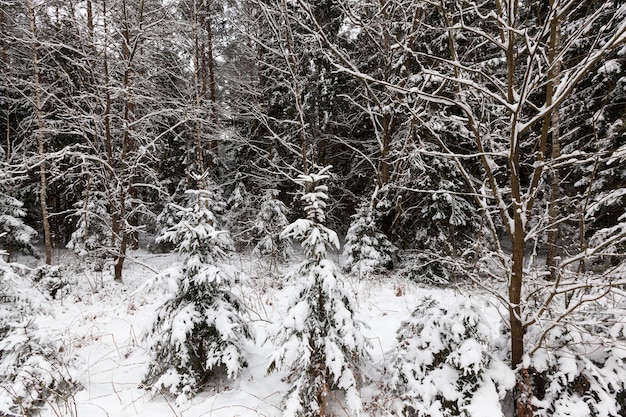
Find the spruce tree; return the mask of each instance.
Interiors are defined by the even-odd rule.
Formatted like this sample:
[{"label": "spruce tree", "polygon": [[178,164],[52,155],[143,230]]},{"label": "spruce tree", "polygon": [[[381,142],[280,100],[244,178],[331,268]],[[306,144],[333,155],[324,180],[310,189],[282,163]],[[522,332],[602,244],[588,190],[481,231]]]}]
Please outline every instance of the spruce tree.
[{"label": "spruce tree", "polygon": [[344,254],[347,258],[346,265],[346,269],[350,272],[356,273],[360,277],[373,273],[379,272],[385,268],[390,269],[393,265],[393,257],[397,249],[379,229],[377,226],[376,217],[377,212],[373,206],[373,200],[367,199],[362,202],[357,209],[356,213],[352,217],[352,221],[347,233]]},{"label": "spruce tree", "polygon": [[255,208],[254,208],[252,195],[248,192],[244,183],[239,181],[231,193],[226,202],[225,222],[238,250],[252,244],[254,227],[253,224]]},{"label": "spruce tree", "polygon": [[[624,338],[626,331],[626,325],[610,310],[594,305],[592,309],[576,314],[581,327],[552,325],[547,331],[541,326],[530,326],[528,332],[529,339],[536,347],[528,356],[528,372],[531,376],[532,400],[534,407],[534,416],[541,417],[592,416],[624,416],[626,401],[626,358],[624,354]],[[596,325],[601,321],[605,322],[603,326]]]},{"label": "spruce tree", "polygon": [[26,214],[23,208],[22,202],[4,193],[0,189],[0,249],[5,250],[4,255],[10,258],[13,253],[18,252],[29,255],[38,256],[38,250],[32,245],[32,240],[38,233],[32,228],[24,223],[23,218]]},{"label": "spruce tree", "polygon": [[37,290],[26,276],[26,267],[16,263],[7,263],[4,259],[6,253],[0,246],[0,416],[38,415],[38,411],[46,404],[62,403],[68,401],[80,386],[78,375],[79,364],[78,359],[63,341],[61,335],[51,333],[48,327],[39,327],[38,318],[42,315],[51,313],[51,307],[45,296]]},{"label": "spruce tree", "polygon": [[293,253],[290,242],[287,237],[281,235],[282,230],[289,224],[286,216],[288,209],[284,203],[277,198],[278,194],[278,190],[272,189],[266,191],[254,224],[255,232],[259,239],[255,247],[254,252],[259,255],[264,256],[269,256],[276,261],[283,260],[289,257]]},{"label": "spruce tree", "polygon": [[184,401],[199,390],[212,379],[223,375],[231,379],[236,378],[247,364],[244,342],[252,337],[251,329],[244,319],[246,311],[241,299],[230,290],[235,278],[216,263],[225,257],[227,251],[232,250],[234,244],[227,233],[216,229],[214,216],[210,208],[213,203],[210,199],[211,193],[201,190],[188,192],[192,197],[190,207],[179,207],[180,221],[159,238],[174,244],[184,261],[157,275],[147,284],[148,288],[162,287],[176,288],[160,307],[147,335],[151,356],[148,370],[143,383],[154,391],[162,390],[178,396],[177,401]]},{"label": "spruce tree", "polygon": [[445,308],[429,297],[421,301],[408,320],[403,322],[397,332],[397,341],[392,353],[391,363],[385,373],[386,387],[392,392],[394,415],[421,417],[434,416],[449,417],[454,416],[479,417],[496,415],[501,417],[500,402],[514,384],[514,374],[507,366],[492,354],[492,341],[491,330],[479,306],[468,300],[457,307]]},{"label": "spruce tree", "polygon": [[109,212],[103,194],[98,192],[91,196],[92,198],[85,201],[80,201],[75,204],[77,209],[76,216],[76,226],[66,247],[76,253],[79,257],[87,259],[91,263],[94,270],[98,271],[102,270],[106,259],[112,251],[112,243],[110,227],[111,221],[111,217]]},{"label": "spruce tree", "polygon": [[327,187],[319,183],[328,178],[327,169],[323,169],[318,174],[302,175],[295,181],[308,190],[301,198],[305,205],[306,219],[298,219],[287,227],[281,235],[300,240],[305,258],[295,273],[298,281],[295,297],[291,300],[288,312],[277,335],[279,347],[272,357],[268,372],[281,369],[290,371],[287,380],[293,385],[284,398],[285,416],[325,416],[331,414],[330,405],[335,392],[342,393],[347,407],[353,414],[358,414],[362,408],[358,387],[359,367],[367,356],[365,339],[361,332],[362,323],[354,318],[355,306],[351,294],[346,288],[340,270],[327,256],[328,250],[340,247],[336,233],[324,226],[327,194]]}]

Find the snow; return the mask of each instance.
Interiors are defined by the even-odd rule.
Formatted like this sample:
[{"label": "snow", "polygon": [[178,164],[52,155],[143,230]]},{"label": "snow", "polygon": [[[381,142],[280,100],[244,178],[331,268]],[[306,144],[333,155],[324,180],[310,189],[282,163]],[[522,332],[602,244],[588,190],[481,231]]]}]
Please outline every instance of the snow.
[{"label": "snow", "polygon": [[[103,273],[101,284],[95,293],[87,281],[76,274],[74,290],[63,298],[52,301],[52,314],[38,318],[37,324],[49,334],[54,335],[67,351],[77,354],[81,365],[77,377],[83,388],[74,395],[75,415],[48,404],[41,415],[47,417],[61,415],[130,417],[201,416],[257,416],[277,417],[285,415],[285,407],[295,411],[299,406],[296,396],[282,404],[282,399],[292,387],[283,380],[290,371],[283,369],[267,374],[268,364],[280,345],[286,363],[308,363],[310,356],[298,348],[304,342],[293,335],[286,341],[271,339],[278,324],[290,322],[296,332],[305,328],[309,314],[306,302],[290,308],[302,284],[283,278],[292,265],[280,264],[280,274],[270,276],[266,261],[251,254],[235,254],[223,262],[231,268],[245,271],[250,278],[236,289],[252,312],[252,327],[258,338],[246,344],[248,367],[234,380],[220,379],[192,398],[184,393],[178,396],[142,388],[141,381],[147,370],[149,351],[141,336],[151,324],[159,306],[172,294],[168,291],[146,291],[145,283],[154,277],[154,272],[138,264],[128,263],[122,284],[116,284],[107,272]],[[426,288],[391,275],[380,278],[359,279],[350,274],[341,278],[355,298],[355,319],[369,324],[361,331],[370,343],[368,351],[371,357],[362,372],[372,379],[358,390],[350,389],[359,375],[344,370],[345,362],[337,344],[327,343],[323,346],[329,359],[328,365],[339,387],[346,387],[344,400],[348,411],[335,414],[355,416],[362,406],[361,416],[381,415],[370,410],[390,410],[399,406],[396,398],[390,398],[379,391],[383,368],[390,365],[391,352],[396,343],[396,331],[426,296],[432,298],[443,308],[451,312],[479,305],[489,326],[469,311],[461,314],[458,322],[451,322],[447,334],[435,327],[425,327],[421,333],[420,344],[412,342],[403,347],[414,363],[433,364],[438,350],[445,344],[445,336],[454,339],[457,347],[442,366],[420,381],[412,381],[410,391],[432,399],[424,406],[431,415],[442,415],[436,394],[450,400],[459,399],[457,384],[467,372],[477,375],[483,370],[475,392],[463,406],[469,417],[502,417],[498,404],[504,393],[515,385],[514,375],[504,362],[494,361],[486,368],[485,347],[475,339],[464,336],[467,326],[472,326],[480,337],[493,338],[497,333],[500,317],[493,309],[478,301],[486,296],[474,293],[471,299],[450,288]],[[155,255],[140,251],[131,255],[156,270],[163,271],[181,259],[177,254]],[[183,340],[197,313],[190,303],[181,313],[173,328],[172,338]],[[589,407],[584,401],[568,402],[564,400],[556,403],[555,415],[582,416]],[[564,379],[571,381],[581,373],[580,364],[571,356],[561,355],[557,358]],[[623,357],[616,353],[611,380],[606,372],[604,380],[617,384],[624,378]],[[532,365],[540,372],[548,368],[553,361],[543,349],[532,356]],[[160,377],[158,383],[167,388],[179,387],[181,375],[171,370]],[[328,287],[339,283],[331,272],[331,259],[322,263]],[[349,311],[337,309],[334,317],[338,324],[351,320]],[[237,367],[239,352],[234,351],[224,359],[226,367]],[[223,333],[229,334],[230,321],[217,316],[215,325],[224,326]],[[345,343],[357,343],[351,334],[343,334],[342,326],[336,329]],[[625,326],[622,319],[611,331],[617,336],[623,335]],[[433,316],[430,321],[442,320],[443,314]],[[33,364],[46,365],[33,356]],[[609,400],[597,404],[608,408]],[[408,364],[405,373],[413,371]],[[432,349],[423,349],[427,342]]]},{"label": "snow", "polygon": [[471,417],[502,417],[502,411],[494,408],[485,407],[485,404],[493,404],[501,401],[498,397],[497,392],[491,381],[485,381],[485,383],[480,386],[475,393],[471,402],[466,408],[466,409]]},{"label": "snow", "polygon": [[[102,278],[103,284],[94,294],[85,280],[78,279],[74,292],[65,299],[52,300],[54,314],[42,317],[40,325],[59,338],[68,349],[76,352],[84,365],[80,379],[84,388],[74,395],[77,416],[130,416],[162,417],[174,415],[195,416],[281,416],[281,398],[289,387],[281,379],[286,376],[284,372],[265,375],[269,356],[276,348],[272,341],[263,343],[271,322],[276,323],[286,309],[294,287],[286,283],[282,290],[272,289],[270,293],[265,292],[263,310],[255,307],[260,319],[252,323],[259,336],[257,342],[249,345],[249,365],[238,379],[208,389],[192,398],[176,398],[142,389],[140,385],[147,368],[148,354],[140,336],[151,323],[156,309],[168,295],[163,292],[137,290],[153,276],[153,272],[137,264],[128,264],[122,284],[115,284],[106,272]],[[373,364],[382,364],[395,339],[395,332],[400,322],[409,316],[417,300],[425,293],[434,296],[446,305],[454,305],[456,297],[453,291],[423,289],[403,281],[391,279],[384,281],[352,281],[346,284],[358,291],[358,319],[366,322],[372,327],[363,331],[373,346],[370,350]],[[232,264],[243,265],[252,278],[248,288],[242,288],[245,300],[252,300],[267,287],[265,265],[251,259],[231,259]],[[132,255],[157,270],[164,270],[180,259],[176,254],[154,255],[140,251]],[[194,320],[194,312],[190,305],[184,312],[189,313],[176,324],[175,338],[184,338],[188,322]],[[159,381],[169,387],[176,386],[179,375],[168,373]],[[355,376],[344,373],[339,384],[349,386]],[[358,395],[348,390],[346,404],[359,402]],[[297,321],[308,314],[304,313],[293,316],[295,328],[303,326]],[[55,417],[55,409],[48,407],[41,415]],[[338,312],[337,320],[341,322],[346,312]],[[403,289],[401,296],[396,290],[400,285]],[[340,367],[342,362],[336,362],[332,367]]]},{"label": "snow", "polygon": [[598,72],[601,73],[620,73],[622,69],[621,70],[621,65],[619,61],[614,59],[612,60],[608,60],[599,68]]},{"label": "snow", "polygon": [[187,334],[193,329],[194,323],[201,320],[201,316],[193,304],[188,304],[178,313],[173,322],[171,330],[171,340],[182,345],[187,338]]}]

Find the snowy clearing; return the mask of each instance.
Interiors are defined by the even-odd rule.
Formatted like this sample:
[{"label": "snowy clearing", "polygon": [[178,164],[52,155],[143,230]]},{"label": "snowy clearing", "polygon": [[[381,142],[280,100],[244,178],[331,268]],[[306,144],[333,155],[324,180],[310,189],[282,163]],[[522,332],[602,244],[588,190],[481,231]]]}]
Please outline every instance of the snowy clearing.
[{"label": "snowy clearing", "polygon": [[[101,416],[189,416],[281,416],[281,399],[288,387],[281,379],[284,375],[277,373],[267,376],[268,357],[276,348],[267,335],[285,313],[293,283],[267,270],[267,263],[256,257],[237,255],[230,258],[229,263],[248,273],[249,279],[239,288],[248,307],[252,309],[257,340],[255,344],[249,344],[250,365],[236,381],[225,380],[211,386],[184,404],[176,405],[174,397],[167,395],[154,395],[140,386],[146,370],[148,358],[142,337],[163,298],[136,290],[155,273],[135,263],[129,263],[123,284],[115,284],[106,272],[100,276],[92,272],[76,273],[77,285],[66,298],[52,301],[54,314],[38,319],[39,325],[62,338],[66,348],[76,352],[82,362],[80,381],[85,387],[74,396],[74,410],[61,406],[47,407],[42,416],[72,415],[96,417]],[[391,277],[360,281],[348,276],[348,284],[355,291],[358,309],[357,317],[370,327],[364,333],[371,343],[372,368],[365,371],[373,377],[378,376],[395,339],[395,333],[402,320],[407,320],[420,298],[431,296],[445,306],[456,306],[464,298],[452,289],[431,289]],[[178,256],[170,254],[157,255],[139,251],[132,256],[158,271],[178,260]],[[365,384],[362,389],[366,409],[379,412],[387,406],[388,399],[371,397],[379,392],[374,384]],[[500,317],[492,311],[488,316],[497,322]],[[95,284],[98,292],[91,292]]]}]

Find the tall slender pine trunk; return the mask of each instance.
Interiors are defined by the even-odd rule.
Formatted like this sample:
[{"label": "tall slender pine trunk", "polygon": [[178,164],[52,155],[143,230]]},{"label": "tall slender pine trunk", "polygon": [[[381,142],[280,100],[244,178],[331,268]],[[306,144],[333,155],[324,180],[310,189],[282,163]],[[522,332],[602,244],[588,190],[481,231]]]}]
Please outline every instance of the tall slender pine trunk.
[{"label": "tall slender pine trunk", "polygon": [[[558,280],[558,242],[560,231],[558,219],[560,206],[559,202],[560,190],[560,173],[558,167],[554,167],[551,172],[550,191],[548,207],[548,225],[546,255],[546,266],[553,281]],[[548,81],[546,87],[546,99],[545,106],[552,105],[554,91],[559,82],[560,70],[560,62],[557,58],[560,46],[560,19],[555,14],[550,23],[550,35],[548,57],[550,68],[548,72]],[[558,106],[544,117],[542,133],[547,143],[547,136],[550,136],[551,150],[550,160],[555,161],[560,157],[560,121]],[[554,0],[549,0],[551,11],[554,7]]]},{"label": "tall slender pine trunk", "polygon": [[31,32],[33,71],[37,128],[36,133],[38,147],[40,188],[39,195],[42,220],[42,226],[44,234],[45,256],[45,262],[48,266],[52,264],[52,244],[51,233],[47,203],[47,178],[45,146],[43,114],[43,97],[38,49],[38,42],[36,28],[36,17],[33,3],[29,0],[27,4]]}]

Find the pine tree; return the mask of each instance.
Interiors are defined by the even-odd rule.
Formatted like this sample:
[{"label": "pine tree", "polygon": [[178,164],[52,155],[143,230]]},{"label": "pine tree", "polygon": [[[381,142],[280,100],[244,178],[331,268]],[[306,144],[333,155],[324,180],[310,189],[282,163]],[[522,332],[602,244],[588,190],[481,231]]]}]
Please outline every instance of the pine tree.
[{"label": "pine tree", "polygon": [[259,255],[265,256],[269,256],[275,261],[286,260],[293,253],[289,239],[281,235],[281,233],[289,223],[286,215],[288,210],[285,204],[278,199],[278,190],[271,189],[266,191],[254,224],[255,232],[259,239],[255,247],[254,252]]},{"label": "pine tree", "polygon": [[160,238],[180,221],[180,206],[174,202],[175,195],[170,197],[163,203],[163,207],[160,212],[156,217],[154,226],[155,230],[155,240],[149,244],[150,251],[159,253],[160,252],[169,252],[174,250],[174,245],[169,241]]},{"label": "pine tree", "polygon": [[[623,416],[626,390],[626,359],[624,355],[624,338],[626,334],[626,324],[611,311],[597,306],[578,315],[580,326],[571,326],[551,325],[547,331],[541,326],[530,326],[528,333],[529,341],[536,346],[529,355],[528,359],[534,409],[534,416],[540,417],[593,416]],[[598,326],[597,322],[612,323],[606,326]]]},{"label": "pine tree", "polygon": [[5,262],[3,258],[7,253],[0,249],[0,415],[12,416],[23,415],[37,415],[38,410],[48,401],[60,402],[67,401],[80,386],[78,375],[79,363],[77,358],[63,342],[59,334],[51,334],[47,328],[38,326],[37,320],[40,315],[51,313],[51,308],[43,294],[35,289],[26,276],[26,268],[18,264]]},{"label": "pine tree", "polygon": [[79,257],[84,258],[91,262],[94,270],[98,271],[102,270],[106,259],[112,251],[112,243],[110,226],[111,224],[111,217],[109,213],[103,196],[99,193],[95,193],[88,201],[80,201],[76,203],[77,210],[76,215],[76,226],[66,247],[76,253]]},{"label": "pine tree", "polygon": [[147,335],[151,357],[148,370],[143,383],[156,391],[162,390],[178,396],[177,401],[184,401],[213,379],[224,374],[229,378],[236,378],[247,364],[244,342],[252,337],[251,329],[244,319],[246,310],[241,300],[231,290],[235,277],[216,264],[233,248],[233,243],[227,233],[216,229],[214,216],[210,208],[213,203],[210,199],[211,193],[192,190],[187,193],[193,197],[188,208],[179,207],[180,221],[159,238],[174,244],[184,261],[153,278],[147,288],[163,287],[175,289],[161,306]]},{"label": "pine tree", "polygon": [[0,249],[4,249],[6,255],[9,259],[14,252],[19,252],[38,257],[38,252],[32,243],[32,239],[38,234],[33,228],[25,224],[22,219],[27,214],[23,209],[23,203],[20,201],[0,191]]},{"label": "pine tree", "polygon": [[277,335],[280,346],[272,356],[268,372],[284,369],[289,370],[288,381],[293,385],[284,398],[285,416],[326,416],[333,412],[329,409],[334,390],[343,393],[346,405],[352,413],[358,414],[362,408],[358,387],[359,367],[368,355],[365,349],[366,341],[361,332],[362,324],[354,318],[355,306],[350,293],[346,288],[340,270],[327,256],[328,249],[340,247],[336,233],[324,226],[327,194],[327,187],[319,183],[328,178],[326,167],[317,174],[299,176],[296,181],[308,191],[301,198],[305,205],[306,219],[298,219],[283,231],[282,236],[292,237],[300,241],[305,258],[297,270],[296,275],[299,282],[285,319]]},{"label": "pine tree", "polygon": [[404,145],[403,154],[396,157],[404,159],[404,171],[397,181],[397,186],[393,191],[396,195],[395,200],[400,202],[401,212],[397,214],[395,221],[398,228],[396,235],[406,247],[417,250],[415,255],[407,255],[403,275],[415,281],[433,284],[445,284],[450,282],[452,277],[460,271],[457,265],[469,259],[475,249],[478,232],[481,225],[478,207],[468,194],[465,182],[458,168],[453,161],[446,157],[430,155],[441,151],[438,147],[429,143],[409,143]]},{"label": "pine tree", "polygon": [[373,201],[377,193],[375,191],[373,200],[368,199],[363,201],[359,206],[356,213],[352,217],[352,221],[349,229],[346,235],[344,250],[344,254],[347,258],[346,263],[346,269],[350,272],[356,273],[360,277],[379,272],[384,268],[389,269],[393,266],[393,259],[394,255],[397,250],[384,234],[377,228],[376,213],[377,213],[373,206]]},{"label": "pine tree", "polygon": [[408,320],[403,322],[397,332],[397,341],[392,353],[391,363],[385,374],[386,386],[392,391],[394,415],[424,417],[436,415],[443,417],[459,416],[476,417],[501,414],[484,414],[489,410],[499,410],[501,401],[514,384],[514,374],[505,364],[492,355],[492,341],[491,330],[479,307],[468,300],[461,307],[445,308],[432,299],[426,298],[421,301]]},{"label": "pine tree", "polygon": [[239,181],[230,195],[226,203],[225,223],[226,223],[231,236],[235,242],[238,249],[250,245],[253,239],[253,232],[254,226],[252,225],[255,210],[251,194],[247,191],[244,183]]}]

